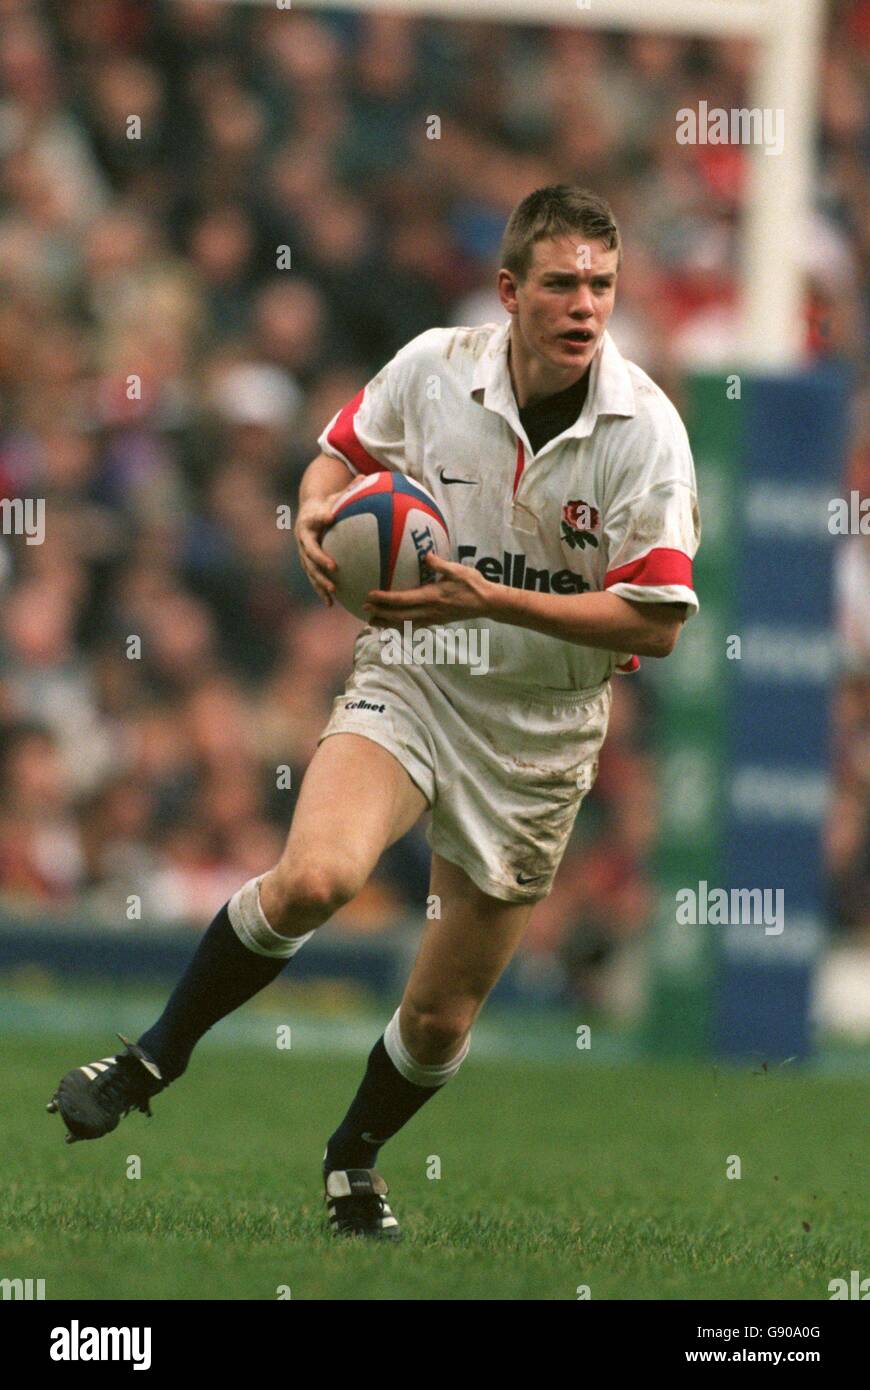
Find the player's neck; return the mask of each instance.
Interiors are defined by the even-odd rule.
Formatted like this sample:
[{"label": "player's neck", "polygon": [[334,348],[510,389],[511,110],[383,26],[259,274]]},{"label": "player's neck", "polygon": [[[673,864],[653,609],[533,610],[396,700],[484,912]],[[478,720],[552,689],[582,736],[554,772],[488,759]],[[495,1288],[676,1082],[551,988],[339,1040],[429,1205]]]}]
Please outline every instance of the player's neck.
[{"label": "player's neck", "polygon": [[512,336],[508,348],[508,367],[516,401],[520,410],[564,391],[581,380],[589,370],[589,365],[577,371],[555,369],[539,358],[532,358],[516,349]]}]

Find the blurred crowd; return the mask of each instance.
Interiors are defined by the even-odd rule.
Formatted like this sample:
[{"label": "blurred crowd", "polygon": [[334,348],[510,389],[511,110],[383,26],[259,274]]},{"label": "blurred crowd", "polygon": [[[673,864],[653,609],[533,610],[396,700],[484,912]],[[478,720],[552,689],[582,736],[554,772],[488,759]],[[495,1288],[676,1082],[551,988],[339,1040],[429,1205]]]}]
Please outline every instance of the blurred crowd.
[{"label": "blurred crowd", "polygon": [[[67,907],[122,925],[133,893],[149,922],[205,922],[236,887],[279,855],[301,778],[350,662],[355,620],[314,602],[276,509],[290,505],[323,425],[402,344],[431,325],[501,319],[493,287],[500,236],[509,210],[533,186],[575,180],[606,192],[622,225],[627,254],[611,329],[624,354],[644,366],[678,401],[684,367],[727,359],[734,340],[735,280],[747,155],[739,146],[678,146],[673,113],[702,99],[727,108],[746,104],[752,44],[385,17],[194,0],[144,4],[139,0],[0,0],[0,496],[46,499],[45,543],[0,538],[0,894],[16,907]],[[647,862],[655,831],[655,766],[650,735],[653,695],[644,673],[620,682],[599,780],[579,821],[555,895],[538,910],[528,949],[556,954],[581,988],[593,963],[648,922],[651,899]],[[825,44],[814,219],[806,234],[806,353],[858,363],[866,331],[870,200],[866,178],[870,1],[832,4]],[[848,539],[837,573],[844,674],[836,708],[835,803],[827,845],[835,926],[866,934],[870,760],[869,539]],[[420,829],[396,846],[344,919],[355,930],[379,928],[425,900],[428,852]],[[870,493],[867,392],[859,385],[846,486]]]}]

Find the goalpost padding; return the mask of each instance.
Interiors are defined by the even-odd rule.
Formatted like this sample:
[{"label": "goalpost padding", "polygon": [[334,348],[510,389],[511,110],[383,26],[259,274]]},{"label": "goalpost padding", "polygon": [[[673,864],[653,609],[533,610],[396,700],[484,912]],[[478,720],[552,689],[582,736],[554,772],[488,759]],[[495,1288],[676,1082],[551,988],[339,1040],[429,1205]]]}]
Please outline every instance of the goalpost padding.
[{"label": "goalpost padding", "polygon": [[[826,941],[823,845],[831,751],[829,718],[837,649],[832,610],[832,571],[837,540],[828,530],[828,501],[838,493],[846,447],[849,377],[831,366],[789,376],[742,377],[739,398],[730,398],[724,375],[698,375],[691,383],[687,422],[698,471],[704,536],[695,571],[702,607],[661,672],[657,745],[661,752],[662,812],[656,867],[657,914],[652,941],[654,969],[645,1032],[650,1052],[773,1062],[809,1056],[813,1049],[811,998],[814,973]],[[711,890],[758,889],[782,894],[783,930],[738,921],[723,925],[676,922],[677,892],[703,884]]]}]

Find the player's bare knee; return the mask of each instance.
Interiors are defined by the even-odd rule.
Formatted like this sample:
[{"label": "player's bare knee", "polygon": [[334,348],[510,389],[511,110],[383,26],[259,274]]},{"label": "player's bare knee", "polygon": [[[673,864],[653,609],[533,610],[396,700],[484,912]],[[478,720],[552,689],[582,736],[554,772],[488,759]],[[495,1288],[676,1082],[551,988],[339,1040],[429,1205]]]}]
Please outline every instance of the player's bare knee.
[{"label": "player's bare knee", "polygon": [[439,1055],[448,1058],[458,1051],[471,1029],[474,1019],[474,1011],[454,1005],[429,1009],[416,1007],[405,1002],[402,1013],[402,1032],[410,1035],[404,1040],[412,1054]]},{"label": "player's bare knee", "polygon": [[363,887],[364,877],[349,864],[340,864],[328,861],[312,861],[289,869],[279,865],[274,872],[269,885],[270,908],[263,904],[274,930],[293,935],[297,934],[300,926],[307,930],[323,923],[350,900]]}]

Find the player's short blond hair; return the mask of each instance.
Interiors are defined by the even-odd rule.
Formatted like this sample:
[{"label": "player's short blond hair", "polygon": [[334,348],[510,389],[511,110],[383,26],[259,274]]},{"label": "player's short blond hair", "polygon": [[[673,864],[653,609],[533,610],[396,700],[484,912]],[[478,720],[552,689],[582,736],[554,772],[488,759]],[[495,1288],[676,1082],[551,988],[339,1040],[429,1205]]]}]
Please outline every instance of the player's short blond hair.
[{"label": "player's short blond hair", "polygon": [[513,209],[506,227],[501,246],[501,266],[510,271],[521,282],[525,279],[532,262],[534,244],[538,241],[566,235],[579,234],[590,240],[602,240],[607,250],[617,250],[619,254],[617,268],[621,262],[621,238],[613,213],[607,201],[589,189],[563,184],[544,187],[529,194]]}]

